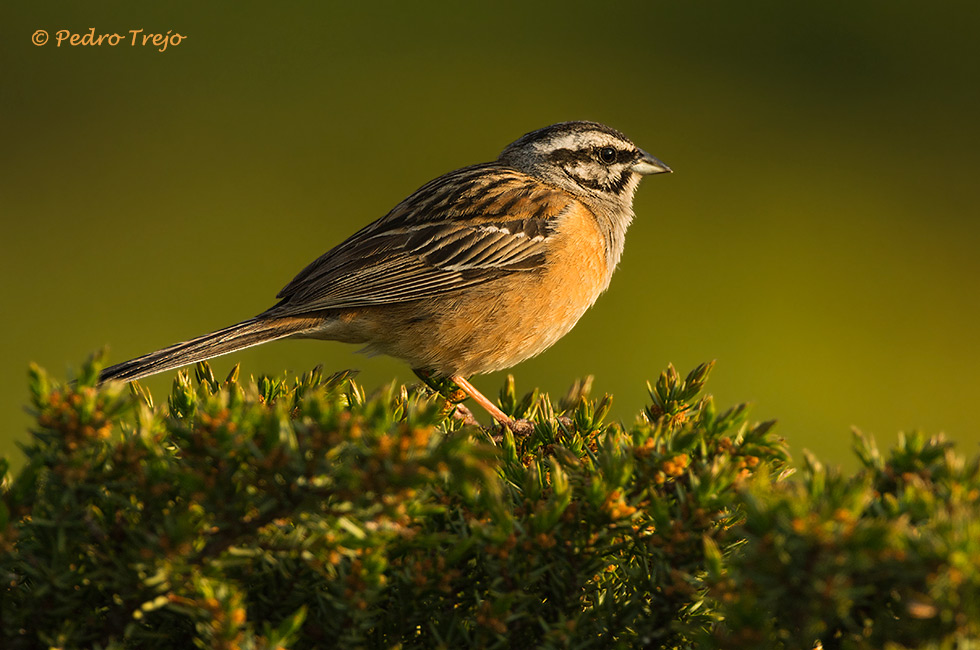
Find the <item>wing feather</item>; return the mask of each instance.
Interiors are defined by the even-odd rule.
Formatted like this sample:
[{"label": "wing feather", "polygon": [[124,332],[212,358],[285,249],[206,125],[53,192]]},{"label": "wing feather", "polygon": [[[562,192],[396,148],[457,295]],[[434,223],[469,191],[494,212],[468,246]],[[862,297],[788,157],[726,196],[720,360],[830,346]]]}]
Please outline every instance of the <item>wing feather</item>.
[{"label": "wing feather", "polygon": [[377,222],[372,223],[306,267],[279,293],[280,303],[270,310],[282,315],[405,302],[481,284],[510,273],[529,272],[541,268],[547,256],[547,243],[564,211],[573,206],[572,199],[518,172],[492,163],[457,170],[422,187]]}]

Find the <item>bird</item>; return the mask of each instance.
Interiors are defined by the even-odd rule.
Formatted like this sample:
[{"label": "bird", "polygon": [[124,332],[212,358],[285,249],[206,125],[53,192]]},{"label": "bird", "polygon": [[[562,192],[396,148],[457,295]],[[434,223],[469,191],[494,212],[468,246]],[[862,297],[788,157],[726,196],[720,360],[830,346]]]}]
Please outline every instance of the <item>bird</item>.
[{"label": "bird", "polygon": [[420,377],[448,378],[500,423],[516,433],[523,428],[467,381],[472,376],[509,368],[546,350],[569,331],[607,288],[624,249],[625,233],[634,217],[633,198],[642,176],[672,172],[668,166],[645,151],[616,129],[591,121],[568,121],[531,131],[505,147],[495,161],[459,168],[427,182],[384,215],[307,265],[277,295],[278,302],[258,315],[223,329],[102,369],[98,382],[131,381],[283,338],[312,338],[364,345],[363,353],[387,355],[405,361]]}]

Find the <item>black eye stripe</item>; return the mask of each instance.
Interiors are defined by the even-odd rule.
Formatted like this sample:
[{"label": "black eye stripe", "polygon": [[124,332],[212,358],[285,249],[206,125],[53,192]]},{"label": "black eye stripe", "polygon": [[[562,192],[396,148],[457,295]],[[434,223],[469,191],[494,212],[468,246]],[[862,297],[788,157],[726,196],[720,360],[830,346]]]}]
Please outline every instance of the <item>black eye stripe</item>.
[{"label": "black eye stripe", "polygon": [[[593,162],[597,160],[606,164],[633,162],[638,157],[637,153],[628,149],[620,149],[610,146],[594,147],[579,149],[569,149],[563,148],[552,151],[547,156],[550,161],[559,164],[567,164],[583,162]],[[611,149],[614,153],[615,159],[610,162],[605,162],[601,156],[601,152],[607,149]]]}]

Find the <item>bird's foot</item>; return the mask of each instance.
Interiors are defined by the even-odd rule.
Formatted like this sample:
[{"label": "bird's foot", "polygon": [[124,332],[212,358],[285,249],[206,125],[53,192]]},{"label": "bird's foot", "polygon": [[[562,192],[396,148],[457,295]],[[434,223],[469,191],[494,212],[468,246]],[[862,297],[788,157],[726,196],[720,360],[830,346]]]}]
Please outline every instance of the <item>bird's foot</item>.
[{"label": "bird's foot", "polygon": [[465,425],[481,426],[471,411],[464,405],[460,403],[455,403],[453,407],[452,417]]}]

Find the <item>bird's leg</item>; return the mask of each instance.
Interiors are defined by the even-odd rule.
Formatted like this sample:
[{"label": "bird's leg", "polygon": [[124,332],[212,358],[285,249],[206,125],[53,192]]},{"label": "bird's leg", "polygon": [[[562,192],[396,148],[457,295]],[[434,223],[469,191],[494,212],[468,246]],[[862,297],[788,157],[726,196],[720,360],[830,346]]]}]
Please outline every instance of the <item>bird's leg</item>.
[{"label": "bird's leg", "polygon": [[478,404],[482,407],[496,420],[505,426],[509,426],[511,419],[498,407],[490,400],[477,390],[474,386],[461,376],[457,375],[450,377],[449,379],[456,384]]},{"label": "bird's leg", "polygon": [[529,422],[508,417],[505,413],[490,400],[481,393],[469,382],[464,378],[458,375],[454,375],[449,379],[459,386],[464,391],[478,404],[482,407],[497,421],[508,428],[516,435],[529,435],[533,430],[533,425]]},{"label": "bird's leg", "polygon": [[443,395],[455,408],[454,416],[467,424],[479,425],[471,411],[460,403],[469,396],[482,407],[498,422],[509,429],[516,435],[529,435],[533,430],[531,423],[523,420],[516,420],[509,417],[498,407],[480,392],[469,382],[458,374],[447,379],[438,376],[430,371],[419,369],[413,369],[414,373],[431,389]]}]

